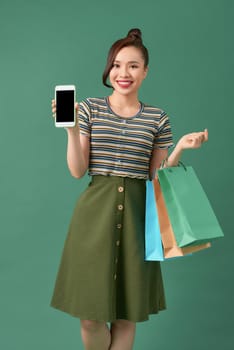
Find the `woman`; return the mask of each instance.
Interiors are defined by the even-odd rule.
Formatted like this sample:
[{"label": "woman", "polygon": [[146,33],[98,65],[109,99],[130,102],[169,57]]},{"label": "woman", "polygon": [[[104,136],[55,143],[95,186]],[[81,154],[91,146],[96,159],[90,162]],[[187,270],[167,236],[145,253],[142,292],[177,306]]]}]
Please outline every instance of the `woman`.
[{"label": "woman", "polygon": [[[67,150],[67,159],[69,170],[74,177],[81,178],[88,169],[92,179],[88,187],[79,198],[71,221],[52,300],[52,306],[79,318],[81,323],[81,335],[86,350],[129,350],[133,348],[136,322],[147,320],[150,314],[155,314],[165,308],[164,290],[159,262],[144,262],[145,179],[153,177],[154,172],[166,157],[168,166],[176,166],[184,149],[200,147],[202,143],[208,139],[207,131],[188,134],[182,137],[168,158],[168,148],[173,145],[169,119],[165,112],[158,108],[141,103],[138,98],[138,91],[148,72],[148,52],[142,42],[140,29],[131,29],[126,37],[115,42],[109,52],[103,78],[104,85],[112,88],[112,92],[108,98],[89,98],[76,105],[79,120],[74,128],[67,128],[68,141]],[[52,112],[56,112],[55,101],[52,101]]]}]

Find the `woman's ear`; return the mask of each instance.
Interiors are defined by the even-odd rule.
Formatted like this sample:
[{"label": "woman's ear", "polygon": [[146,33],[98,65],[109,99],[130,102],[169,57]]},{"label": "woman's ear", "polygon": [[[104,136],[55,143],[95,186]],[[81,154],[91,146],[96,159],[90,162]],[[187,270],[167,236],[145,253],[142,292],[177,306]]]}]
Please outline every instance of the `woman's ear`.
[{"label": "woman's ear", "polygon": [[148,69],[149,69],[147,65],[144,69],[144,79],[145,79],[148,73]]}]

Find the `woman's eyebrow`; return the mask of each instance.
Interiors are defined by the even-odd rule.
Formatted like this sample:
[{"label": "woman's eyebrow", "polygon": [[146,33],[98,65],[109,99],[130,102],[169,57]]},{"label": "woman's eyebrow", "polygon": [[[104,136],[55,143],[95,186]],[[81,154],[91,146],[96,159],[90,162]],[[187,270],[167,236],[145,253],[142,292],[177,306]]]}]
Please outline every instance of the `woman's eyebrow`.
[{"label": "woman's eyebrow", "polygon": [[[139,63],[139,61],[131,60],[133,61],[129,61],[126,63]],[[120,63],[122,62],[118,60],[114,60],[115,63]]]}]

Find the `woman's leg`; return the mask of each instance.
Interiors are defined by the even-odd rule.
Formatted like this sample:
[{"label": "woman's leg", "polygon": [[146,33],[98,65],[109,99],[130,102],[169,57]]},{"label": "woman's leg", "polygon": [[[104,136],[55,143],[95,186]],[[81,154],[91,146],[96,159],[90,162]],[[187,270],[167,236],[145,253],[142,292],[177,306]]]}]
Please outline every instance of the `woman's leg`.
[{"label": "woman's leg", "polygon": [[129,321],[123,320],[116,320],[111,326],[111,345],[109,349],[110,350],[132,350],[133,348],[134,339],[136,326],[135,323]]},{"label": "woman's leg", "polygon": [[81,334],[82,340],[86,350],[108,350],[110,346],[111,340],[111,336],[110,331],[106,323],[102,322],[95,321],[89,320],[81,320]]}]

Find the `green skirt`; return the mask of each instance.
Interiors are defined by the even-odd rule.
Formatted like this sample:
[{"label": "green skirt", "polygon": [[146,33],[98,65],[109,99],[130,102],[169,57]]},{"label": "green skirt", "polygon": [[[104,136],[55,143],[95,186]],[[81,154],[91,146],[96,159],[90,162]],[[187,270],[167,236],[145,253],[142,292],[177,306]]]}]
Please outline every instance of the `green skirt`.
[{"label": "green skirt", "polygon": [[118,319],[123,319],[135,322],[146,321],[150,314],[155,314],[159,311],[165,309],[165,299],[161,271],[159,262],[144,261],[145,194],[146,194],[145,180],[135,179],[125,177],[94,175],[87,189],[81,194],[74,211],[64,249],[52,299],[51,306],[81,319],[112,322]]}]

